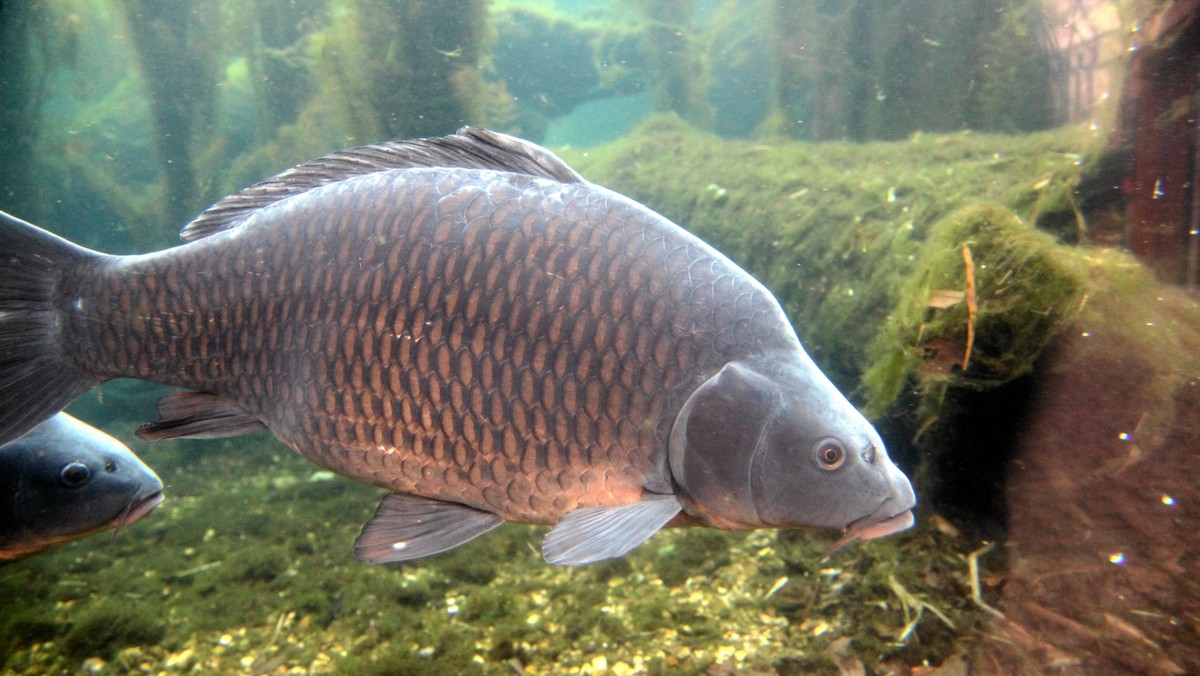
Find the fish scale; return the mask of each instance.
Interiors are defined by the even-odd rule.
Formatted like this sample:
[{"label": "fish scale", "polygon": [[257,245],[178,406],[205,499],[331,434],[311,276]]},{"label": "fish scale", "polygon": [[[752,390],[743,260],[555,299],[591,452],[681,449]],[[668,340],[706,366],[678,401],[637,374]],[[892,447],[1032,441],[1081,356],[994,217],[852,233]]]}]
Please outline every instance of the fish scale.
[{"label": "fish scale", "polygon": [[[776,300],[762,285],[700,239],[634,201],[584,181],[549,151],[511,137],[469,128],[454,136],[342,151],[298,167],[216,204],[183,230],[188,244],[153,254],[123,257],[88,252],[0,212],[0,245],[18,253],[0,258],[0,310],[0,405],[0,441],[92,384],[116,377],[136,377],[186,389],[159,401],[159,419],[138,432],[151,438],[232,436],[263,428],[319,466],[392,490],[360,537],[355,551],[371,561],[401,560],[443,551],[506,521],[556,524],[543,545],[548,562],[583,563],[624,553],[681,512],[694,521],[725,528],[802,525],[846,527],[875,537],[911,524],[912,487],[888,459],[877,434],[808,359]],[[25,402],[12,395],[37,377],[49,383]]]}]

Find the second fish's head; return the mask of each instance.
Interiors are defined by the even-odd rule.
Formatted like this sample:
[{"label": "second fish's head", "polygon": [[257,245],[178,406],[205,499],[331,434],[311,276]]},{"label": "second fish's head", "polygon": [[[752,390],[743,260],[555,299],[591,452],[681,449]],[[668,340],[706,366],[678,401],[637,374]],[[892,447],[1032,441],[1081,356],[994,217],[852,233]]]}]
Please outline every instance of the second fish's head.
[{"label": "second fish's head", "polygon": [[911,526],[915,496],[908,478],[891,462],[881,439],[869,422],[852,406],[801,350],[771,353],[728,363],[693,392],[679,413],[671,433],[669,457],[671,473],[682,494],[679,499],[690,517],[724,529],[820,527],[845,529],[844,542],[883,536]]}]

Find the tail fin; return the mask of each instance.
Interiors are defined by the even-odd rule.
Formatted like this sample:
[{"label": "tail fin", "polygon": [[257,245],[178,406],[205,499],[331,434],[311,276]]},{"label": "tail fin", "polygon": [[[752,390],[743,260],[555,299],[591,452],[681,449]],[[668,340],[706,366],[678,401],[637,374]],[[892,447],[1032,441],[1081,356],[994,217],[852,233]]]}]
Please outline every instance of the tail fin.
[{"label": "tail fin", "polygon": [[0,444],[16,439],[61,409],[96,383],[90,378],[81,374],[62,357],[61,318],[55,304],[55,293],[63,273],[98,255],[21,220],[0,211]]}]

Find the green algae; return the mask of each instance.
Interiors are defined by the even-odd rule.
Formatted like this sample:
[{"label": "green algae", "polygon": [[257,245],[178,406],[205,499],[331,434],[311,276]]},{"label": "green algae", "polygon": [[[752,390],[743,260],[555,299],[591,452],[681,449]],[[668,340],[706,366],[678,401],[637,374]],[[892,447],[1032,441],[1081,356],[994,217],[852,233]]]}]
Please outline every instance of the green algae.
[{"label": "green algae", "polygon": [[165,634],[165,627],[151,616],[139,609],[112,599],[105,599],[91,606],[79,616],[63,640],[63,649],[66,654],[77,659],[95,656],[111,659],[122,648],[128,645],[144,644],[151,645],[160,642]]},{"label": "green algae", "polygon": [[[217,57],[220,39],[211,39],[220,22],[219,5],[211,0],[191,4],[188,11],[181,11],[174,3],[151,2],[125,2],[121,4],[149,106],[153,131],[152,138],[162,177],[163,190],[159,216],[173,223],[182,223],[202,205],[203,193],[198,190],[198,177],[215,164],[199,166],[198,158],[217,140],[203,131],[215,108],[218,73],[221,69]],[[186,45],[187,49],[177,49],[177,45]]]},{"label": "green algae", "polygon": [[24,649],[31,645],[53,640],[61,634],[61,627],[46,610],[38,608],[17,610],[0,623],[0,669],[2,669],[11,654],[20,649]]},{"label": "green algae", "polygon": [[408,138],[448,133],[459,126],[481,118],[482,80],[477,67],[484,53],[487,21],[486,3],[476,0],[458,2],[375,0],[339,0],[331,4],[331,25],[313,38],[315,80],[323,98],[333,101],[340,110],[342,129],[351,130],[364,142],[393,138]]}]

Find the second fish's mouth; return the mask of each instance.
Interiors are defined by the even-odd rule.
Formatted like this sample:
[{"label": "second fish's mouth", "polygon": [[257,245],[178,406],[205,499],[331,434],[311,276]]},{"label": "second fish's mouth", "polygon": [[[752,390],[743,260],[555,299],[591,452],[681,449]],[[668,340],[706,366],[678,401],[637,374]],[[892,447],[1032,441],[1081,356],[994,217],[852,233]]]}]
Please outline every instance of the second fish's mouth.
[{"label": "second fish's mouth", "polygon": [[163,494],[161,490],[132,501],[129,505],[116,520],[116,525],[118,529],[131,524],[137,521],[160,505],[163,500]]}]

